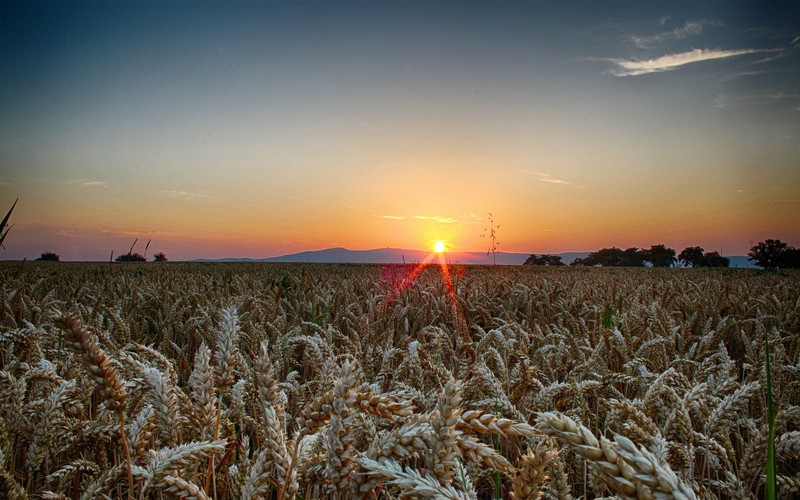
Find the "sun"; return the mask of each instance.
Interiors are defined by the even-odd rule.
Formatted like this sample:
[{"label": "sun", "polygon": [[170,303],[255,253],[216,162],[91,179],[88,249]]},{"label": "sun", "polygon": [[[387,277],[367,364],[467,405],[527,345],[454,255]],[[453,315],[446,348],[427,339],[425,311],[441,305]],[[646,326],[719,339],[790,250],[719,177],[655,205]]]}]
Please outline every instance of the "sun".
[{"label": "sun", "polygon": [[443,241],[439,240],[435,242],[433,249],[436,253],[441,253],[445,251],[445,245]]}]

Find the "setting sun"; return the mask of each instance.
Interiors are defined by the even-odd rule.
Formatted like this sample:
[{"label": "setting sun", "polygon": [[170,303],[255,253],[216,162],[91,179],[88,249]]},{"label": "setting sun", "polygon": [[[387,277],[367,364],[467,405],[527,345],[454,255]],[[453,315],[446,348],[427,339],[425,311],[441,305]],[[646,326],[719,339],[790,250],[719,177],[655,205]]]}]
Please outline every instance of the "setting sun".
[{"label": "setting sun", "polygon": [[436,241],[433,248],[435,252],[440,253],[444,252],[445,248],[445,245],[443,241],[439,240],[440,241]]}]

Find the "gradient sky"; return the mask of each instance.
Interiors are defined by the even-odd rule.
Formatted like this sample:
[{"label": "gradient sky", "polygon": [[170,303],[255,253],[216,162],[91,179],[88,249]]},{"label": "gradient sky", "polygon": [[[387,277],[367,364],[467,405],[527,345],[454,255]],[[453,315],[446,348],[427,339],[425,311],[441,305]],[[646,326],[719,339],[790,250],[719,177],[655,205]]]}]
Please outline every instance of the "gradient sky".
[{"label": "gradient sky", "polygon": [[148,254],[163,250],[171,260],[204,257],[264,257],[335,246],[362,249],[385,247],[424,248],[443,238],[453,250],[486,250],[487,215],[494,214],[501,251],[537,253],[665,244],[678,249],[697,244],[732,256],[769,237],[800,246],[800,9],[796,2],[378,2],[3,2],[0,8],[0,208],[4,212],[20,197],[0,259],[32,258],[49,249],[70,260],[104,260],[152,239]]}]

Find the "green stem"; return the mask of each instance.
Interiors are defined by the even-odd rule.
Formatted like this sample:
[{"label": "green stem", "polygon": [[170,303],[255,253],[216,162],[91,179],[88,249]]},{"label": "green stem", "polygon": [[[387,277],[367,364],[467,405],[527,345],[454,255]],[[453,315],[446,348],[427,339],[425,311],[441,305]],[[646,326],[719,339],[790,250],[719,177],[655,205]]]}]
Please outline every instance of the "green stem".
[{"label": "green stem", "polygon": [[766,373],[767,391],[767,409],[768,429],[769,435],[767,447],[766,474],[766,496],[767,500],[773,500],[777,498],[777,484],[775,466],[775,428],[774,430],[775,416],[772,394],[771,368],[768,330],[765,330]]}]

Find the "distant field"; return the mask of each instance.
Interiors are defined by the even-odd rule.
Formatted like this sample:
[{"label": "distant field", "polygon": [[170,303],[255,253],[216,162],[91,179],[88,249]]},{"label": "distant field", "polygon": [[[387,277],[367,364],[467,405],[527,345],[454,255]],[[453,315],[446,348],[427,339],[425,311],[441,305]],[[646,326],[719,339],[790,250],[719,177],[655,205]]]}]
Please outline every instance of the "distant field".
[{"label": "distant field", "polygon": [[11,498],[161,498],[162,493],[190,498],[395,498],[399,496],[461,498],[612,497],[763,498],[768,437],[765,335],[771,340],[771,391],[776,411],[775,446],[779,498],[800,490],[800,274],[742,270],[450,266],[445,274],[439,266],[231,263],[97,264],[0,262],[0,487]]}]

